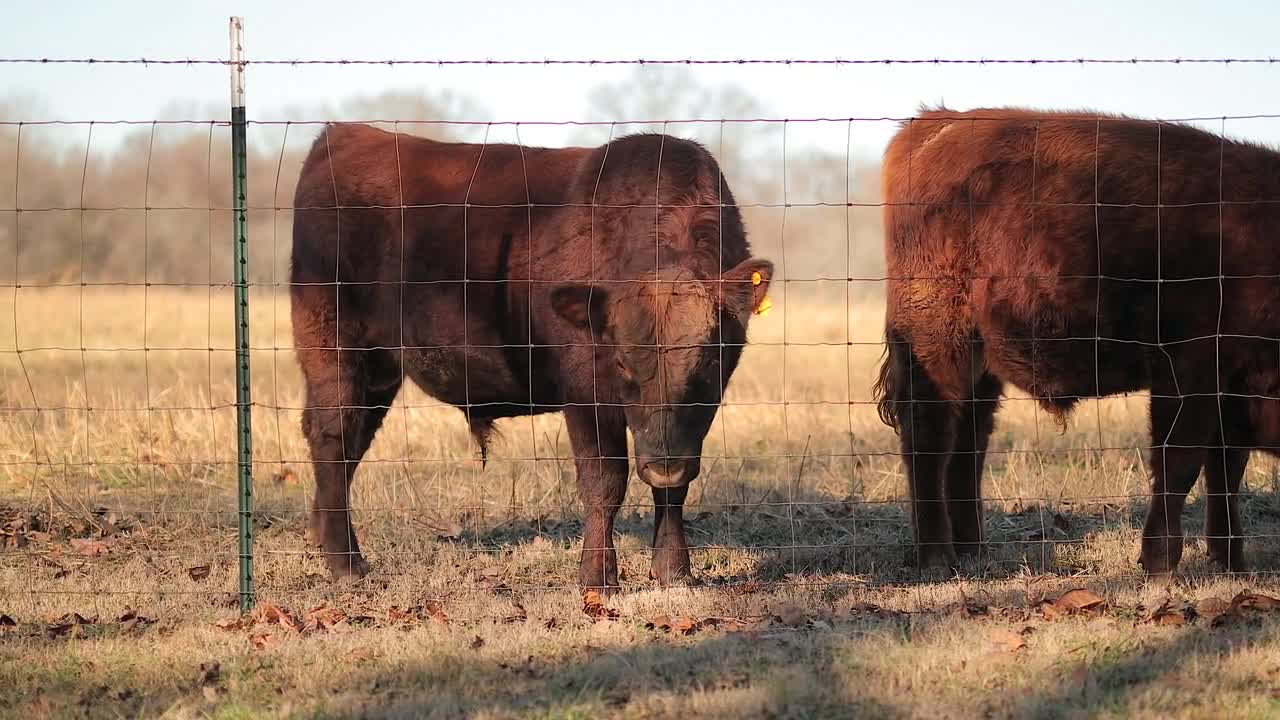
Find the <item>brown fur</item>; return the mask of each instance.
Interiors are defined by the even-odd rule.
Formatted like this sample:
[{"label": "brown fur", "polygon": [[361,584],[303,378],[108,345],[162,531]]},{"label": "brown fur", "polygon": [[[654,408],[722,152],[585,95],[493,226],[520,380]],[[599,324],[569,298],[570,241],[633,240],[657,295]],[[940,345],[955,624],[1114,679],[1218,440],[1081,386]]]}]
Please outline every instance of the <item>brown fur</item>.
[{"label": "brown fur", "polygon": [[[581,497],[586,508],[580,580],[585,587],[617,587],[612,527],[627,486],[627,429],[634,437],[637,473],[655,488],[654,576],[665,583],[689,577],[689,561],[681,514],[689,482],[698,474],[702,443],[743,347],[747,319],[768,286],[772,265],[751,257],[738,209],[713,157],[696,143],[660,135],[629,136],[597,148],[558,149],[442,143],[357,125],[332,125],[315,140],[296,189],[291,296],[295,345],[308,390],[303,422],[318,476],[313,528],[335,574],[361,574],[367,570],[349,520],[348,499],[354,472],[406,376],[434,397],[461,408],[484,454],[495,419],[563,410],[575,455]],[[751,285],[752,272],[762,273],[763,284]]]},{"label": "brown fur", "polygon": [[1079,399],[1150,389],[1154,495],[1144,533],[1141,561],[1148,573],[1166,575],[1176,568],[1182,549],[1181,513],[1187,492],[1204,466],[1211,496],[1207,505],[1210,554],[1233,571],[1243,567],[1236,495],[1250,448],[1280,445],[1280,314],[1280,252],[1280,152],[1181,125],[1085,112],[980,109],[959,113],[937,108],[904,123],[887,148],[883,169],[888,287],[886,330],[887,353],[875,387],[881,418],[898,430],[912,494],[919,561],[929,566],[954,563],[956,549],[975,552],[981,540],[980,474],[1002,384],[1010,383],[1029,393],[1063,422]]}]

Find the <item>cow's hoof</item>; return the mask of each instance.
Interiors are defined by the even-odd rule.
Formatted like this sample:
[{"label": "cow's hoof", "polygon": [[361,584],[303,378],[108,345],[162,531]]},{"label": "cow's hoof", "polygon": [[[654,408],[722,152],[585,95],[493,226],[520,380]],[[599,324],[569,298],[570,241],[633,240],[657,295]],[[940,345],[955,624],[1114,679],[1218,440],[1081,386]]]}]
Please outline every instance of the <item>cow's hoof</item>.
[{"label": "cow's hoof", "polygon": [[684,586],[689,586],[697,583],[691,571],[688,553],[671,553],[656,551],[651,564],[649,577],[663,587]]},{"label": "cow's hoof", "polygon": [[620,585],[604,585],[602,586],[585,586],[581,587],[581,591],[584,595],[590,592],[596,592],[602,599],[606,601],[621,593],[622,590]]},{"label": "cow's hoof", "polygon": [[950,574],[959,568],[959,559],[955,547],[949,543],[940,543],[938,544],[922,544],[917,547],[916,564],[919,569],[933,574],[944,572]]},{"label": "cow's hoof", "polygon": [[1217,567],[1228,573],[1248,573],[1248,567],[1243,558],[1242,544],[1238,539],[1228,547],[1228,543],[1224,541],[1216,542],[1211,540],[1208,544],[1208,552],[1209,560]]},{"label": "cow's hoof", "polygon": [[1214,565],[1222,571],[1228,574],[1246,574],[1250,572],[1248,564],[1241,557],[1231,558],[1216,557],[1211,555],[1210,560]]},{"label": "cow's hoof", "polygon": [[1153,543],[1150,547],[1144,547],[1138,558],[1138,564],[1144,571],[1149,579],[1162,576],[1172,576],[1176,570],[1181,553],[1172,553],[1161,543],[1157,545]]},{"label": "cow's hoof", "polygon": [[338,582],[353,582],[364,578],[369,572],[369,565],[361,555],[351,553],[327,554],[326,558],[332,578]]},{"label": "cow's hoof", "polygon": [[697,587],[703,584],[701,580],[689,572],[669,574],[664,577],[655,574],[651,572],[651,579],[657,582],[660,587],[664,588],[693,587]]}]

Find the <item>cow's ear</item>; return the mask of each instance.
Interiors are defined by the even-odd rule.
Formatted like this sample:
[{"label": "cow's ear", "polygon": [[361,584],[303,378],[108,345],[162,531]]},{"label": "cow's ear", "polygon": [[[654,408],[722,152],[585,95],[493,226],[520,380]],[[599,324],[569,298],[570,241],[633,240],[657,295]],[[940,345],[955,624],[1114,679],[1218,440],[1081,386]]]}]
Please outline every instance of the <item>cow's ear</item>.
[{"label": "cow's ear", "polygon": [[558,315],[579,329],[588,330],[598,337],[604,331],[607,300],[607,292],[596,285],[579,283],[559,285],[552,292],[551,305]]},{"label": "cow's ear", "polygon": [[770,306],[767,294],[773,272],[773,264],[765,259],[750,258],[722,274],[722,304],[725,309],[744,321],[753,313],[763,314]]}]

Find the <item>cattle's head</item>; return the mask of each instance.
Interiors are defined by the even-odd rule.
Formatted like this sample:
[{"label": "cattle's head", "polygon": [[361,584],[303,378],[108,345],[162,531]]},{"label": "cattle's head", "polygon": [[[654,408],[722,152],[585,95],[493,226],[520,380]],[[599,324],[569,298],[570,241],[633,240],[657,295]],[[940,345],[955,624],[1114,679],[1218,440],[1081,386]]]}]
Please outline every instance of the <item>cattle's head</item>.
[{"label": "cattle's head", "polygon": [[723,391],[737,365],[745,342],[747,321],[765,298],[774,266],[769,261],[752,258],[725,272],[719,280],[699,280],[688,270],[674,265],[625,283],[564,284],[553,291],[552,304],[559,315],[579,328],[590,331],[596,343],[597,375],[619,392],[633,438],[637,473],[642,480],[656,489],[687,486],[699,473],[702,444],[717,411]]}]

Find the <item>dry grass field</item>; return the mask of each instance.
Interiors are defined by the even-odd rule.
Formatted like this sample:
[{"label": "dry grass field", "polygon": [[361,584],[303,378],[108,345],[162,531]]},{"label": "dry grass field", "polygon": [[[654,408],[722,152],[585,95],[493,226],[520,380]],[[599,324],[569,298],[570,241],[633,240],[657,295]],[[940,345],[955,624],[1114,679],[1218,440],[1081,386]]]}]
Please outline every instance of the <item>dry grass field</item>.
[{"label": "dry grass field", "polygon": [[[261,291],[252,300],[258,612],[242,621],[237,613],[231,302],[226,290],[114,287],[4,290],[0,310],[0,714],[7,717],[958,717],[1273,717],[1280,713],[1280,624],[1267,612],[1280,588],[1275,579],[1280,513],[1275,462],[1257,455],[1248,470],[1244,511],[1255,575],[1215,576],[1199,538],[1189,537],[1181,582],[1167,590],[1144,587],[1135,559],[1146,490],[1144,398],[1135,396],[1084,403],[1064,431],[1025,398],[1010,397],[999,417],[986,483],[989,553],[954,578],[926,578],[907,565],[910,536],[895,440],[869,403],[883,312],[878,300],[846,300],[844,284],[832,284],[800,298],[779,287],[773,313],[753,321],[750,346],[710,436],[686,514],[699,587],[663,590],[649,583],[647,550],[652,512],[648,489],[634,479],[618,525],[624,592],[605,607],[586,606],[574,587],[580,528],[568,440],[556,415],[506,421],[483,470],[459,414],[414,391],[402,394],[362,468],[355,489],[356,522],[374,573],[358,583],[332,585],[304,535],[311,480],[299,422],[302,385],[289,347],[288,298]],[[1190,537],[1201,533],[1203,505],[1196,490],[1186,522]]]}]

